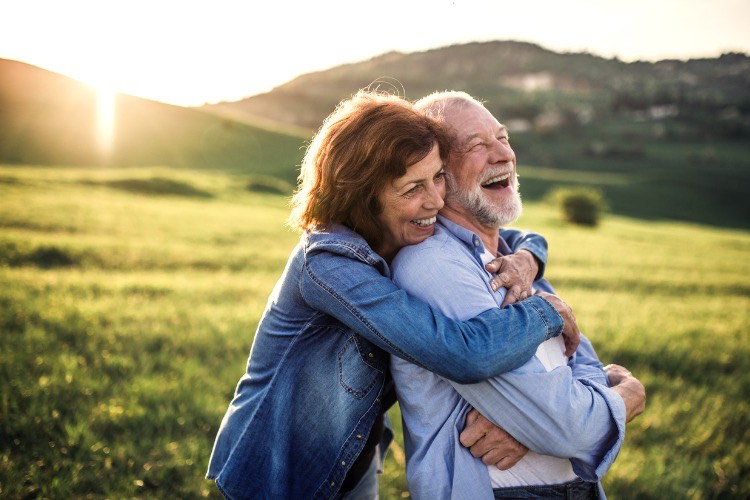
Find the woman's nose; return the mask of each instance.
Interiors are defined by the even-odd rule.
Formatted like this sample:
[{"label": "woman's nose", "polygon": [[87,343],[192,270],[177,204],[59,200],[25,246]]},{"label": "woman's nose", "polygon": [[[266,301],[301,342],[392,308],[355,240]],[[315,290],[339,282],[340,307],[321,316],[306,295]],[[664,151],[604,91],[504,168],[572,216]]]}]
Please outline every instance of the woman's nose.
[{"label": "woman's nose", "polygon": [[436,183],[432,183],[430,187],[427,191],[427,198],[425,201],[425,208],[433,210],[439,210],[443,208],[444,204],[444,200],[445,190],[440,188]]}]

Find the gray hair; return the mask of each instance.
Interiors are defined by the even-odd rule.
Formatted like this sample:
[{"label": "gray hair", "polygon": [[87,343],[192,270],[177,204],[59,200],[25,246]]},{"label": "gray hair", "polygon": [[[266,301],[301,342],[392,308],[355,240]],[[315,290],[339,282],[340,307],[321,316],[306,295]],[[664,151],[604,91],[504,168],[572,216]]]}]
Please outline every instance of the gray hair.
[{"label": "gray hair", "polygon": [[462,91],[437,91],[422,98],[414,103],[416,108],[432,118],[441,122],[445,122],[445,115],[449,112],[453,113],[461,111],[468,105],[475,105],[484,107],[483,102],[478,100],[467,93]]}]

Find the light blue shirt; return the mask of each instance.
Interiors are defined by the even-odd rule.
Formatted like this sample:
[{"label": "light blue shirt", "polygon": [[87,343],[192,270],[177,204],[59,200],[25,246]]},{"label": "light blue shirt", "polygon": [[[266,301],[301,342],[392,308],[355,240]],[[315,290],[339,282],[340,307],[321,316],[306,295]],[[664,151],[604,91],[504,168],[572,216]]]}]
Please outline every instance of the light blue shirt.
[{"label": "light blue shirt", "polygon": [[[536,356],[515,370],[476,384],[459,384],[451,382],[425,369],[393,356],[391,366],[403,419],[409,489],[414,498],[492,499],[492,488],[486,466],[461,445],[458,439],[467,413],[472,406],[536,453],[570,459],[575,474],[587,481],[599,481],[614,461],[625,436],[625,406],[620,396],[607,387],[607,379],[589,341],[582,337],[581,345],[567,365],[548,372]],[[440,216],[434,236],[418,245],[406,247],[397,255],[392,267],[394,280],[398,286],[456,319],[501,305],[502,296],[489,288],[490,274],[484,269],[481,256],[484,250],[480,237]],[[498,253],[507,255],[511,251],[501,237]],[[548,282],[537,280],[534,287],[552,292]]]}]

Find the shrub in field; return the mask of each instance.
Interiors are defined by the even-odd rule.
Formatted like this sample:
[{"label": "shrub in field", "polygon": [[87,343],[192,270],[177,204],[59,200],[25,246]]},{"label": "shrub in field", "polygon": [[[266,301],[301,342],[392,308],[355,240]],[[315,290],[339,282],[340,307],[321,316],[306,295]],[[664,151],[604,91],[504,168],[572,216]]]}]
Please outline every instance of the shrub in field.
[{"label": "shrub in field", "polygon": [[550,196],[552,200],[560,209],[565,220],[572,223],[589,226],[596,226],[602,213],[608,208],[602,194],[599,190],[588,188],[560,188],[552,192]]},{"label": "shrub in field", "polygon": [[20,244],[10,241],[0,241],[0,265],[6,265],[11,267],[28,266],[34,266],[39,268],[48,269],[62,267],[71,267],[80,264],[80,256],[77,255],[70,249],[55,245],[44,245],[34,246],[26,244]]},{"label": "shrub in field", "polygon": [[270,176],[262,176],[252,176],[248,181],[246,185],[246,189],[251,192],[266,193],[288,195],[292,193],[293,187],[287,182],[278,178]]},{"label": "shrub in field", "polygon": [[138,194],[153,195],[171,195],[204,198],[211,198],[212,194],[206,191],[196,188],[188,183],[158,176],[149,178],[139,178],[112,180],[101,183],[107,186]]}]

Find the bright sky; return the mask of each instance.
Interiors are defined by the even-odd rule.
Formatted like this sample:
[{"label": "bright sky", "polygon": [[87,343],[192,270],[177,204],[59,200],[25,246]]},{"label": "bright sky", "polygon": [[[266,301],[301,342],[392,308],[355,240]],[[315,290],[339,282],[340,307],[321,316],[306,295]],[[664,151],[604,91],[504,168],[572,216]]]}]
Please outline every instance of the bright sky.
[{"label": "bright sky", "polygon": [[554,51],[586,51],[606,57],[617,56],[623,60],[704,57],[713,57],[729,50],[750,53],[750,0],[380,0],[372,3],[347,0],[271,0],[260,2],[249,0],[5,0],[0,5],[0,58],[20,60],[94,84],[109,86],[121,92],[180,105],[198,105],[206,102],[231,101],[266,91],[301,74],[368,59],[389,51],[412,52],[472,41],[519,40],[537,43]]}]

